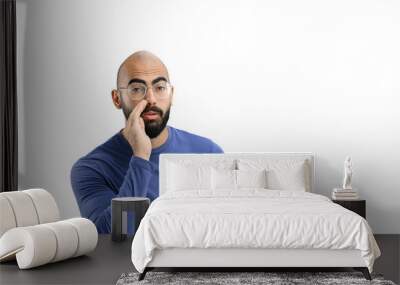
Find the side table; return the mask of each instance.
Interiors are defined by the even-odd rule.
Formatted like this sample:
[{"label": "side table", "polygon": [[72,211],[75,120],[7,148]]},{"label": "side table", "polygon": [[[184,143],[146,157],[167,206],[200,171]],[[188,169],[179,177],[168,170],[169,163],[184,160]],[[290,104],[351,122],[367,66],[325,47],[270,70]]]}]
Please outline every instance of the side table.
[{"label": "side table", "polygon": [[128,217],[129,213],[134,213],[135,225],[133,236],[136,231],[150,204],[150,199],[145,197],[118,197],[111,200],[112,216],[112,223],[111,236],[113,241],[121,241],[125,240],[127,236],[128,226]]},{"label": "side table", "polygon": [[332,200],[333,202],[338,204],[345,208],[354,212],[366,219],[366,200]]}]

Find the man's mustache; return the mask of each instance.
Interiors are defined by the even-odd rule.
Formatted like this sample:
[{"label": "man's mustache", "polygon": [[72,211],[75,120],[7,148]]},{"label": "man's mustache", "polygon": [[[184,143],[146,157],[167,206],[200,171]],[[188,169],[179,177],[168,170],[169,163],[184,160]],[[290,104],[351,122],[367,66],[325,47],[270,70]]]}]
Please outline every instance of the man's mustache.
[{"label": "man's mustache", "polygon": [[159,108],[155,106],[150,106],[152,107],[146,107],[142,113],[140,114],[142,115],[147,112],[151,112],[149,111],[154,112],[159,113],[159,114],[162,118],[163,114],[163,111]]}]

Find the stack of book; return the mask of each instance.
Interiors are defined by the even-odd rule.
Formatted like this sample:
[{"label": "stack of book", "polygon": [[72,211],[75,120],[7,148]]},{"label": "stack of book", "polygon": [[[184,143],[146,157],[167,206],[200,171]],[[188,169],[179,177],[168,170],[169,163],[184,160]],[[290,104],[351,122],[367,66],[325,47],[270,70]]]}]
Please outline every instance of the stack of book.
[{"label": "stack of book", "polygon": [[358,200],[359,198],[358,192],[354,189],[350,189],[334,188],[332,194],[332,199],[337,200]]}]

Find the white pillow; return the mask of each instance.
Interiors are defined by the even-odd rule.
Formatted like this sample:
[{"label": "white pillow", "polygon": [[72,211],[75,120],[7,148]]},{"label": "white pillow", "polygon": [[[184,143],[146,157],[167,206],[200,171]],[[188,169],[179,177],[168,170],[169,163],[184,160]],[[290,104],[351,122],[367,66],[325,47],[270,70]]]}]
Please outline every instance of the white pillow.
[{"label": "white pillow", "polygon": [[310,191],[311,187],[309,179],[310,174],[308,164],[308,160],[290,159],[240,159],[237,161],[239,170],[257,170],[267,169],[267,189],[280,190],[305,191]]},{"label": "white pillow", "polygon": [[228,190],[236,190],[236,170],[226,169],[220,169],[212,168],[212,189],[215,190],[219,190],[223,189]]},{"label": "white pillow", "polygon": [[236,169],[236,160],[231,158],[227,158],[222,154],[207,154],[198,154],[193,157],[184,155],[176,157],[173,159],[168,159],[166,163],[166,167],[168,168],[170,164],[174,164],[187,166],[208,167],[212,167],[218,169]]},{"label": "white pillow", "polygon": [[237,180],[237,188],[267,188],[267,173],[266,169],[262,169],[264,170],[236,170]]},{"label": "white pillow", "polygon": [[299,165],[298,167],[286,169],[274,169],[267,172],[268,185],[268,189],[281,190],[306,191],[307,188],[305,178],[303,166]]},{"label": "white pillow", "polygon": [[241,188],[267,188],[267,178],[265,169],[261,170],[238,170],[222,169],[218,169],[212,168],[212,189],[221,191],[222,190],[237,190]]},{"label": "white pillow", "polygon": [[167,170],[167,191],[181,191],[197,189],[211,189],[211,167],[206,166],[186,165],[179,164],[173,163],[169,163]]}]

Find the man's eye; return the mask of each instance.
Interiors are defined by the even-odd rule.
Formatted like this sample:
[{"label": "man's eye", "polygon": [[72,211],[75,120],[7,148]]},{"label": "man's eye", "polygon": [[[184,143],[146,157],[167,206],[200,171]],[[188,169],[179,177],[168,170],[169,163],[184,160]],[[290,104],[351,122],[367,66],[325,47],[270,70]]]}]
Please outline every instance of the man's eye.
[{"label": "man's eye", "polygon": [[136,93],[141,93],[142,92],[142,88],[131,88],[131,92]]},{"label": "man's eye", "polygon": [[165,87],[163,86],[157,86],[157,91],[164,91],[165,89]]}]

